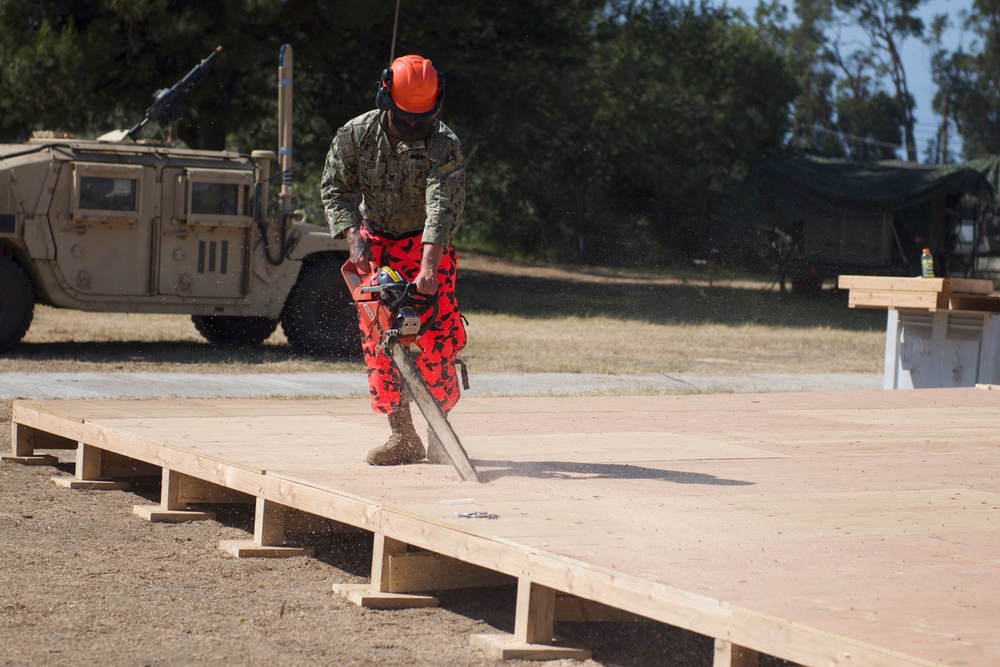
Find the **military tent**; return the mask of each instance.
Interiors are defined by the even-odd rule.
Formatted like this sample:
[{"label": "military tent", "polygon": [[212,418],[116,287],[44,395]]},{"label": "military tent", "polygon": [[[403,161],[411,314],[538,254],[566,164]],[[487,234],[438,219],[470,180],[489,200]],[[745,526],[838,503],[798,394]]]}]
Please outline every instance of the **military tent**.
[{"label": "military tent", "polygon": [[721,216],[711,240],[718,247],[745,239],[764,230],[775,230],[789,240],[785,268],[793,275],[806,269],[820,280],[846,270],[906,275],[917,270],[917,259],[923,246],[931,247],[944,266],[951,266],[959,224],[973,214],[979,229],[992,208],[1000,174],[996,157],[959,164],[938,166],[891,161],[861,162],[824,158],[797,151],[770,158],[754,167]]}]

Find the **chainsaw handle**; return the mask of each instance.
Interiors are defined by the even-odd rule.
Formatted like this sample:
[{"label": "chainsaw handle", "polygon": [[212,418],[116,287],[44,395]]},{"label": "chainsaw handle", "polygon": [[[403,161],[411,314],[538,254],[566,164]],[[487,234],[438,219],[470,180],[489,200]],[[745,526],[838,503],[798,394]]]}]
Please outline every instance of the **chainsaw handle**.
[{"label": "chainsaw handle", "polygon": [[376,285],[362,286],[359,291],[366,294],[375,293],[381,294],[395,290],[401,290],[401,295],[398,300],[410,296],[420,301],[431,300],[436,298],[437,294],[426,295],[416,290],[416,283],[407,281],[399,281],[382,285]]},{"label": "chainsaw handle", "polygon": [[[399,281],[382,285],[364,286],[359,289],[360,293],[376,293],[384,296],[388,294],[391,300],[388,305],[391,310],[395,310],[408,296],[417,302],[425,302],[429,303],[436,298],[437,295],[426,295],[421,293],[416,290],[416,283],[405,281]],[[399,290],[398,296],[393,295],[395,290]]]},{"label": "chainsaw handle", "polygon": [[[380,285],[361,285],[362,280],[369,276],[373,276],[381,270],[375,262],[369,262],[369,274],[361,273],[361,267],[354,264],[348,260],[344,269],[346,279],[348,265],[354,269],[350,272],[354,281],[352,288],[356,294],[378,294],[387,300],[390,309],[395,309],[408,297],[418,302],[432,302],[437,298],[437,294],[428,295],[419,292],[416,288],[416,283],[403,280]],[[351,285],[351,278],[347,282]]]},{"label": "chainsaw handle", "polygon": [[402,289],[405,295],[410,289],[410,288],[415,286],[415,283],[403,281],[382,285],[364,286],[359,289],[363,293],[382,293],[388,290],[395,289]]}]

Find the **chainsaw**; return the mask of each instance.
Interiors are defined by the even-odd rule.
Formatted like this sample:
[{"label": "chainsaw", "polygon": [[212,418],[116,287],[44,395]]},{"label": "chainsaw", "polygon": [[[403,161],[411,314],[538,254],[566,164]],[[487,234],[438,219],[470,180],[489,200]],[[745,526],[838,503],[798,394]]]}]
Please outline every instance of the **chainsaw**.
[{"label": "chainsaw", "polygon": [[[361,326],[365,334],[378,341],[377,350],[385,352],[398,372],[403,383],[434,433],[438,438],[452,463],[464,481],[480,481],[477,473],[461,443],[410,357],[407,350],[423,332],[421,316],[429,310],[436,309],[436,295],[425,295],[417,291],[414,283],[407,281],[391,267],[379,267],[372,262],[367,273],[349,260],[342,266],[342,274],[359,311]],[[433,315],[427,322],[433,322]]]}]

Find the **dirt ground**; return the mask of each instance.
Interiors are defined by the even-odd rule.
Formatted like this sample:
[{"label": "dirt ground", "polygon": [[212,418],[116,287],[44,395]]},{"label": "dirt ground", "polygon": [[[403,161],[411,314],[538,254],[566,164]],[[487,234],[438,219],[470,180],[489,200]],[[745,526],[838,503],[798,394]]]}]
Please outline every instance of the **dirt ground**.
[{"label": "dirt ground", "polygon": [[[439,608],[377,612],[360,608],[331,592],[332,583],[366,583],[370,571],[372,536],[365,534],[322,538],[315,557],[284,559],[236,559],[217,548],[220,540],[252,537],[252,507],[216,506],[216,521],[179,524],[150,523],[133,514],[132,506],[159,503],[159,480],[135,479],[129,492],[70,490],[54,485],[51,476],[73,476],[72,452],[58,451],[59,466],[26,466],[5,461],[0,466],[0,665],[111,665],[134,666],[199,665],[398,665],[471,666],[499,664],[469,644],[470,634],[513,632],[515,587],[441,592]],[[593,661],[556,661],[550,665],[691,667],[712,665],[713,645],[711,639],[655,623],[559,623],[557,633],[593,650]],[[0,402],[0,452],[10,453],[10,401]],[[539,664],[510,660],[509,665]]]}]

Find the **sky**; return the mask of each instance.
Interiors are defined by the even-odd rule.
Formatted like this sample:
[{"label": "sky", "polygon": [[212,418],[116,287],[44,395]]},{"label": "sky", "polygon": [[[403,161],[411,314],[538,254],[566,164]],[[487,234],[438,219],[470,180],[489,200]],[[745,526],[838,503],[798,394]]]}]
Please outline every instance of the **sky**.
[{"label": "sky", "polygon": [[[931,107],[933,97],[936,91],[931,79],[930,64],[931,50],[918,39],[910,38],[903,43],[903,62],[910,90],[915,99],[915,135],[920,161],[924,161],[924,153],[928,140],[936,135],[940,120]],[[960,10],[970,10],[974,0],[928,0],[918,13],[928,28],[935,15],[945,13],[951,17],[952,28],[946,33],[944,43],[949,50],[954,50],[960,43],[968,49],[973,37],[970,33],[961,31],[958,15]],[[729,7],[743,9],[751,19],[759,0],[725,0]],[[949,137],[949,152],[960,147],[960,139],[952,132]],[[790,20],[794,22],[793,2],[783,2],[789,9]],[[864,36],[859,33],[855,39],[861,40]],[[899,151],[900,158],[904,157],[903,151]],[[887,82],[886,87],[890,89],[891,84]],[[851,38],[848,32],[845,37]]]}]

